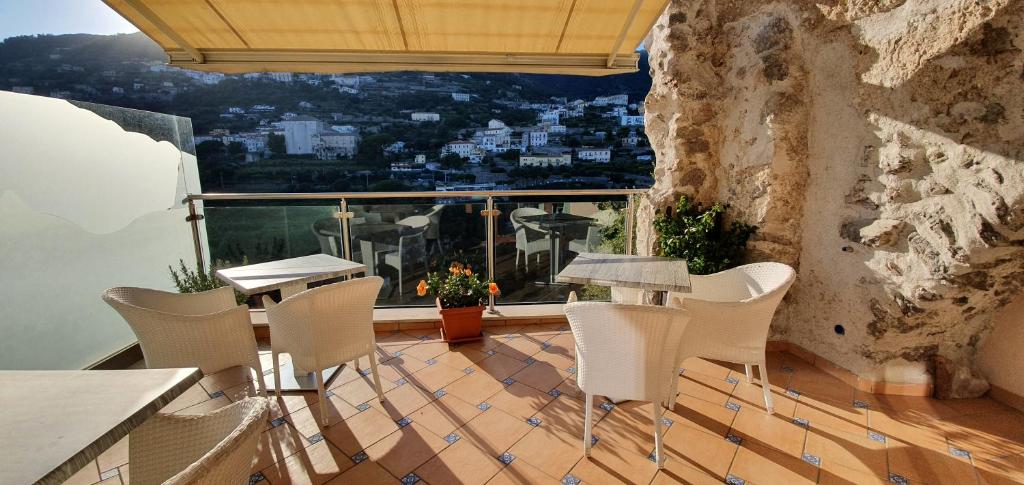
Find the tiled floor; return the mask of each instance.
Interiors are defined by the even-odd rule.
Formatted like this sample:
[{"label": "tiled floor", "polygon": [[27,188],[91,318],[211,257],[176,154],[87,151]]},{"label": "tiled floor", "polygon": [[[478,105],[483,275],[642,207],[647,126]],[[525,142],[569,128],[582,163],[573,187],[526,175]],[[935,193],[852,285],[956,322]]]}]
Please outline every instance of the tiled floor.
[{"label": "tiled floor", "polygon": [[[694,359],[684,363],[677,403],[665,416],[671,422],[665,435],[667,466],[660,472],[648,457],[653,448],[649,404],[629,402],[614,406],[600,398],[595,401],[596,443],[591,459],[582,458],[583,400],[574,384],[572,338],[562,325],[536,325],[525,327],[492,327],[483,342],[448,348],[432,330],[377,335],[386,402],[377,402],[368,377],[348,368],[333,384],[329,402],[332,425],[323,429],[314,418],[319,412],[315,396],[287,396],[277,401],[252,466],[252,484],[310,483],[355,484],[396,483],[689,483],[822,484],[907,483],[996,484],[1024,482],[1024,415],[988,399],[950,401],[862,394],[789,354],[769,354],[769,364],[776,414],[764,413],[759,380],[748,385],[740,368]],[[183,413],[205,413],[253,391],[242,373],[228,371],[207,377],[164,410]],[[126,439],[73,478],[71,483],[128,483],[130,474]]]}]

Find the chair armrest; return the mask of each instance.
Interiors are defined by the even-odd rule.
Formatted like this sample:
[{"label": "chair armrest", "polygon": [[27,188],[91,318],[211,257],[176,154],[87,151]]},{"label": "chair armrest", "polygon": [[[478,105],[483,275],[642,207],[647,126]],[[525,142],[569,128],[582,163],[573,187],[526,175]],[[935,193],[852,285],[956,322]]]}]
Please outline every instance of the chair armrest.
[{"label": "chair armrest", "polygon": [[278,304],[271,298],[267,295],[263,295],[261,300],[265,309],[268,310],[274,307]]}]

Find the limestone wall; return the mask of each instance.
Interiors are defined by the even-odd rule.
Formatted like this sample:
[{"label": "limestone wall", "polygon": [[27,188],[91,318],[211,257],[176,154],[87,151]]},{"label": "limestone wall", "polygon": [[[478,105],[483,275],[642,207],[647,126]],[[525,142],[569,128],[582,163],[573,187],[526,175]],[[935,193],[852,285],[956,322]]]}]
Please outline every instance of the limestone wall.
[{"label": "limestone wall", "polygon": [[773,2],[674,0],[653,29],[650,56],[654,86],[646,101],[647,133],[656,152],[655,184],[639,214],[639,249],[649,251],[655,236],[647,227],[653,211],[675,201],[680,194],[730,203],[738,219],[761,226],[752,247],[751,259],[784,261],[798,267],[798,280],[773,323],[773,337],[794,342],[864,377],[901,382],[924,382],[930,361],[937,355],[968,366],[992,324],[992,315],[1024,287],[1024,0],[782,0]]}]

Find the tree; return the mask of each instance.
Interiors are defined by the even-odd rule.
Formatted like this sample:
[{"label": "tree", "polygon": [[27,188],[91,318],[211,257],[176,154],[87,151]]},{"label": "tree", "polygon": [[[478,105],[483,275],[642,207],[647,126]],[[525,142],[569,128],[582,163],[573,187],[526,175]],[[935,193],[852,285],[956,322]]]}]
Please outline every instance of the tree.
[{"label": "tree", "polygon": [[222,142],[215,140],[209,140],[199,143],[196,147],[197,160],[204,162],[222,161],[226,159],[225,153],[226,153],[225,147]]},{"label": "tree", "polygon": [[268,149],[276,156],[283,156],[287,153],[285,137],[284,135],[270,133],[268,136]]},{"label": "tree", "polygon": [[454,153],[450,153],[440,158],[440,163],[443,168],[450,169],[454,170],[463,168],[466,164],[466,159],[465,159]]},{"label": "tree", "polygon": [[244,161],[247,150],[246,146],[241,142],[236,141],[228,143],[227,150],[228,154],[232,160],[237,161]]},{"label": "tree", "polygon": [[387,164],[383,148],[395,142],[395,137],[388,133],[376,133],[364,137],[361,141],[358,148],[358,160],[361,164],[382,167]]},{"label": "tree", "polygon": [[570,136],[565,139],[565,146],[572,148],[577,148],[582,146],[580,139],[574,136]]}]

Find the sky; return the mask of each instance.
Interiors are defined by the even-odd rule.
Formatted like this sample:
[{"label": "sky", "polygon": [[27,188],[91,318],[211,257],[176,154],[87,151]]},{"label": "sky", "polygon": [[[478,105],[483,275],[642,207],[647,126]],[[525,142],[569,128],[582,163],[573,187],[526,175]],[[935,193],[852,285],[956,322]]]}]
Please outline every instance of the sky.
[{"label": "sky", "polygon": [[0,39],[21,35],[81,33],[102,34],[129,33],[139,30],[99,0],[0,0]]}]

